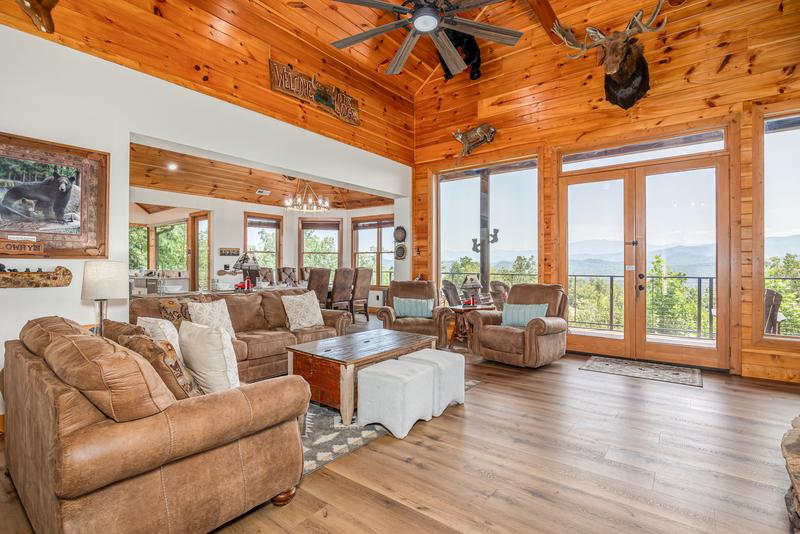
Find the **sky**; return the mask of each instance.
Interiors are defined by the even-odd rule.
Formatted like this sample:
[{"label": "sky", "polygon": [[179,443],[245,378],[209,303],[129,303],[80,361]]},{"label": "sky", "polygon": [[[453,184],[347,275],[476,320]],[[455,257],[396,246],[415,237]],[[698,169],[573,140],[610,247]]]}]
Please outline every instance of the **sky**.
[{"label": "sky", "polygon": [[[715,228],[716,188],[713,169],[698,169],[690,171],[648,176],[646,184],[646,223],[649,248],[683,245],[690,246],[715,243]],[[767,237],[800,235],[800,129],[767,134],[765,144],[765,232]],[[493,261],[503,256],[502,251],[523,251],[535,255],[537,240],[537,170],[533,169],[493,175],[490,184],[490,228],[499,228],[500,241],[492,245]],[[570,185],[568,223],[570,243],[595,240],[623,241],[623,180]],[[479,182],[478,177],[441,183],[441,243],[444,261],[471,250],[472,238],[478,238]]]}]

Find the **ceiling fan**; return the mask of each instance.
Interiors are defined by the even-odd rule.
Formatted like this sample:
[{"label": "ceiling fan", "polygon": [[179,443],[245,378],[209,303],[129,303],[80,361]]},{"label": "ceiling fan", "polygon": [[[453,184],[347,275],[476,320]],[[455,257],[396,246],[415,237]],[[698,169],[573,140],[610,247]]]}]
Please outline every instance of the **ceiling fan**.
[{"label": "ceiling fan", "polygon": [[468,34],[509,46],[515,46],[523,34],[518,31],[466,19],[455,16],[460,12],[500,2],[505,0],[408,0],[402,5],[394,4],[380,0],[335,0],[339,2],[384,10],[394,13],[398,16],[398,20],[334,42],[333,46],[340,49],[348,47],[368,39],[397,29],[410,27],[408,34],[386,69],[386,74],[399,74],[420,37],[424,35],[429,35],[451,73],[462,72],[467,66],[458,51],[443,30],[448,29]]}]

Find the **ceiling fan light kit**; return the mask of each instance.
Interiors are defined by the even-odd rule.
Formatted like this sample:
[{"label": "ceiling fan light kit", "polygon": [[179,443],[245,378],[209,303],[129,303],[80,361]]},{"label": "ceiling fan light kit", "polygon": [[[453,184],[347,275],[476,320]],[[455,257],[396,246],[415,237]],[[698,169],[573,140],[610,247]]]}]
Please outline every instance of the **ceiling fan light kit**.
[{"label": "ceiling fan light kit", "polygon": [[457,73],[468,68],[463,58],[444,31],[448,29],[509,46],[515,46],[523,34],[518,31],[478,22],[456,16],[460,12],[500,2],[505,0],[413,0],[410,7],[394,4],[380,0],[335,0],[344,3],[373,8],[394,13],[400,18],[394,21],[332,43],[337,48],[346,48],[371,38],[402,28],[406,29],[408,33],[384,73],[392,75],[401,73],[406,62],[420,37],[426,35],[430,37],[450,72]]}]

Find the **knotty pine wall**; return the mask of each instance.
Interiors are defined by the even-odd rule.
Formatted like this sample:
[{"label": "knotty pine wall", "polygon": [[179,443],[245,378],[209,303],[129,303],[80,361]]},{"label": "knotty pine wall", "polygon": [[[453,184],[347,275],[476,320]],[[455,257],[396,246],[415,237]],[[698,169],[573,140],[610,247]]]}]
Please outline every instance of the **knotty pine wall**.
[{"label": "knotty pine wall", "polygon": [[[446,82],[436,75],[415,97],[416,143],[413,194],[413,274],[434,275],[435,205],[433,198],[436,172],[457,168],[456,158],[460,145],[450,136],[453,130],[488,122],[497,128],[495,140],[464,160],[461,166],[477,166],[540,154],[541,205],[540,274],[544,282],[555,282],[562,267],[559,263],[558,194],[555,153],[559,147],[577,148],[610,143],[622,143],[714,124],[728,124],[731,155],[732,262],[732,371],[749,376],[800,382],[800,343],[777,349],[752,343],[753,306],[752,281],[752,103],[800,98],[800,0],[689,0],[679,7],[664,6],[670,23],[660,33],[641,36],[650,65],[651,89],[647,97],[627,113],[603,100],[603,73],[594,50],[581,60],[568,60],[565,48],[552,45],[539,26],[527,19],[517,2],[485,22],[503,22],[526,33],[522,43],[511,51],[498,47],[483,47],[483,78],[475,83],[462,76]],[[641,6],[649,13],[656,1],[607,0],[577,3],[565,0],[551,2],[563,23],[577,27],[580,36],[587,22],[606,31],[624,28],[634,10]]]},{"label": "knotty pine wall", "polygon": [[[355,61],[332,57],[326,47],[301,30],[283,29],[289,25],[279,23],[267,3],[241,1],[236,4],[207,0],[61,0],[54,11],[57,32],[50,36],[38,32],[14,0],[0,0],[0,23],[25,31],[258,112],[409,165],[413,164],[413,103],[409,95],[397,90],[377,76],[359,71]],[[321,83],[337,85],[359,101],[361,127],[349,125],[314,106],[270,90],[268,58],[295,65],[299,71],[310,76],[316,74]],[[59,84],[54,79],[54,91]]]}]

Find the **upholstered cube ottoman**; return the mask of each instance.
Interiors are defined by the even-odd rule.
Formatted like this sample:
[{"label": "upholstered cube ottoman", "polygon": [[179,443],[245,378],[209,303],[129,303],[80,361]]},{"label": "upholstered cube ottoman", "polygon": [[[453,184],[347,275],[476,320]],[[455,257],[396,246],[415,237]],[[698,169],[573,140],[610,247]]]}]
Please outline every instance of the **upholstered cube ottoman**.
[{"label": "upholstered cube ottoman", "polygon": [[401,357],[400,361],[416,363],[430,366],[434,372],[433,408],[432,406],[433,416],[440,416],[448,406],[453,403],[463,404],[465,397],[465,386],[464,382],[465,370],[464,357],[459,354],[431,349],[424,349]]},{"label": "upholstered cube ottoman", "polygon": [[364,368],[358,371],[358,396],[357,419],[360,426],[372,423],[379,423],[388,429],[396,438],[401,439],[407,435],[418,419],[429,421],[432,417],[433,371],[432,366],[396,360],[388,360]]}]

